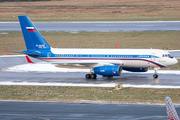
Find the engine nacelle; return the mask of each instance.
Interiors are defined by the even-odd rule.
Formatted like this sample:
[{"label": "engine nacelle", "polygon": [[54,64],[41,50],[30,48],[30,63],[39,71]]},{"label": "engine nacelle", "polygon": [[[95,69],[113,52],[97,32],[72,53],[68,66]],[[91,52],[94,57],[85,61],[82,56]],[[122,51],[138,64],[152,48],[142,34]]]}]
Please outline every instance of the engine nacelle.
[{"label": "engine nacelle", "polygon": [[127,67],[125,68],[121,68],[124,70],[134,72],[147,72],[148,70],[148,68],[144,68],[132,67]]},{"label": "engine nacelle", "polygon": [[122,71],[122,68],[118,65],[109,65],[107,66],[103,66],[95,67],[94,69],[94,73],[97,74],[105,76],[120,76]]}]

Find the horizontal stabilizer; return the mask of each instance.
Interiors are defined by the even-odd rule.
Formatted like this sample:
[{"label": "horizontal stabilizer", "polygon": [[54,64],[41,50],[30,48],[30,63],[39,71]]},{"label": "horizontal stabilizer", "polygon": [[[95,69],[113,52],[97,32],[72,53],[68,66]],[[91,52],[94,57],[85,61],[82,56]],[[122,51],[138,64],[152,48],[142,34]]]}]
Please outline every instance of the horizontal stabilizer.
[{"label": "horizontal stabilizer", "polygon": [[7,52],[20,53],[25,54],[25,53],[17,51],[13,51],[5,50],[3,51]]},{"label": "horizontal stabilizer", "polygon": [[35,55],[39,56],[41,54],[37,52],[24,52],[14,51],[4,50],[7,52],[19,53],[29,55]]}]

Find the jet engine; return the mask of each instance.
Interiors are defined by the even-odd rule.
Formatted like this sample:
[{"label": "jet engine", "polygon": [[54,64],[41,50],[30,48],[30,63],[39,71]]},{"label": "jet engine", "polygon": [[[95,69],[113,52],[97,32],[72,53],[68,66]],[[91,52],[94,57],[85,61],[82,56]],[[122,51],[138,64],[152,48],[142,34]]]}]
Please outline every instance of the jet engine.
[{"label": "jet engine", "polygon": [[127,71],[134,72],[147,72],[148,70],[148,68],[144,68],[134,67],[128,67],[124,68],[124,66],[122,69]]},{"label": "jet engine", "polygon": [[122,72],[122,68],[118,65],[106,65],[108,66],[103,66],[95,67],[94,69],[94,73],[97,74],[105,76],[110,76],[108,77],[113,76],[120,76]]}]

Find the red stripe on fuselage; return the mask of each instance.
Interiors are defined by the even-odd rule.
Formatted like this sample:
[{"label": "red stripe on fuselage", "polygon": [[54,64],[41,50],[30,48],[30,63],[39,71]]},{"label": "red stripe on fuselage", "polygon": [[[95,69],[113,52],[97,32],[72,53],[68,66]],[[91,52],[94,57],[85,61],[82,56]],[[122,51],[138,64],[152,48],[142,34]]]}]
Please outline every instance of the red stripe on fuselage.
[{"label": "red stripe on fuselage", "polygon": [[76,58],[78,59],[70,58],[40,58],[38,59],[45,60],[126,60],[135,61],[133,60],[138,61],[142,61],[149,62],[161,68],[163,67],[165,67],[154,62],[148,60],[138,59],[93,59],[79,58],[80,59]]}]

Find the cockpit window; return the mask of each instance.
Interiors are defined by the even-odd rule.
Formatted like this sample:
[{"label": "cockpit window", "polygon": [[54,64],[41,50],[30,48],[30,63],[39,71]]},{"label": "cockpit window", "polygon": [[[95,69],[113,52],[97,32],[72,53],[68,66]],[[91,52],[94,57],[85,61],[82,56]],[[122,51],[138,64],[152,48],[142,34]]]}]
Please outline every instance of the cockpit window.
[{"label": "cockpit window", "polygon": [[169,58],[173,58],[173,56],[169,54],[168,55]]},{"label": "cockpit window", "polygon": [[163,54],[162,57],[165,57],[172,58],[174,57],[170,54]]}]

